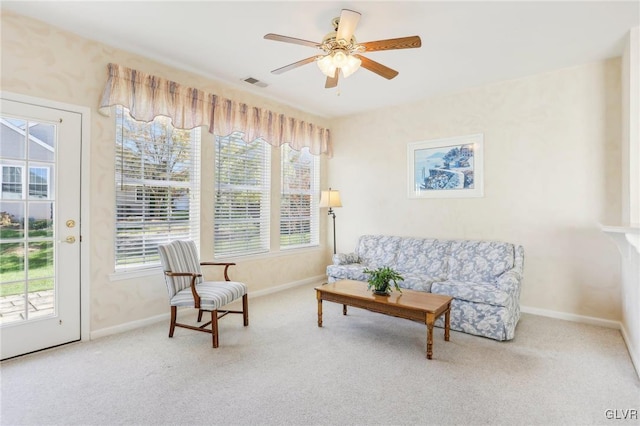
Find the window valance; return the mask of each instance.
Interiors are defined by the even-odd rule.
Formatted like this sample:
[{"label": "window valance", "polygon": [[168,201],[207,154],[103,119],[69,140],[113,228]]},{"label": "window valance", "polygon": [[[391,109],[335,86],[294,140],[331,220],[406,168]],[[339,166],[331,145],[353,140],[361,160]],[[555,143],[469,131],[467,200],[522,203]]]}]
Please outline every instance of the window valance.
[{"label": "window valance", "polygon": [[279,146],[288,142],[296,151],[308,146],[311,153],[332,155],[332,150],[329,129],[265,109],[252,106],[193,88],[183,86],[178,83],[115,64],[108,64],[109,73],[100,104],[100,112],[108,116],[110,106],[121,105],[129,109],[130,113],[136,120],[149,122],[159,115],[170,117],[175,128],[190,129],[201,126],[207,127],[210,133],[225,136],[235,131],[243,132],[247,141],[262,138],[273,146]]}]

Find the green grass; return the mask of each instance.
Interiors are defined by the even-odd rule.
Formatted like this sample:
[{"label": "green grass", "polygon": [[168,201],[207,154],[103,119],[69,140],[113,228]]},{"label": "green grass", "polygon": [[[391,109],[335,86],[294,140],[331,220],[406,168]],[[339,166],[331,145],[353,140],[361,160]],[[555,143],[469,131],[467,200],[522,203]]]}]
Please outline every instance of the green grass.
[{"label": "green grass", "polygon": [[[2,243],[0,246],[0,255],[1,259],[0,266],[0,295],[4,296],[16,294],[20,294],[24,292],[25,268],[26,261],[22,243]],[[53,242],[49,241],[29,243],[28,261],[29,269],[29,291],[35,291],[48,290],[53,288],[53,277],[54,273],[53,256]]]},{"label": "green grass", "polygon": [[[29,292],[44,291],[49,290],[53,290],[54,286],[54,281],[53,277],[48,279],[44,279],[31,281],[28,281],[28,288]],[[4,284],[0,285],[0,296],[8,296],[22,294],[24,293],[24,282],[17,282],[19,283]]]}]

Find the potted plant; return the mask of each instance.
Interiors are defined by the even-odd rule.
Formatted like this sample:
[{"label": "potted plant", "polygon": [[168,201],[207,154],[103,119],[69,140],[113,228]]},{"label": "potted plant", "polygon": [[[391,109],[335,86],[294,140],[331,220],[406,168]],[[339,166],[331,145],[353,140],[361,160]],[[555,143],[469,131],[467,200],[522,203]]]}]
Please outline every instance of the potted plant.
[{"label": "potted plant", "polygon": [[392,281],[395,288],[401,293],[402,292],[397,283],[399,281],[404,281],[403,277],[396,271],[389,267],[385,266],[372,270],[365,268],[363,272],[369,275],[368,284],[368,289],[374,288],[373,289],[374,294],[388,296],[392,290],[391,285]]}]

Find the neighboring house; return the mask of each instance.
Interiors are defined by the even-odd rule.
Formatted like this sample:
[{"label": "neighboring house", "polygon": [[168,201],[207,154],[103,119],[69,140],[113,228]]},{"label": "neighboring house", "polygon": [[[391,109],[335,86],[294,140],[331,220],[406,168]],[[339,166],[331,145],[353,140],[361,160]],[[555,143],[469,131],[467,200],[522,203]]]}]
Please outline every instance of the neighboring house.
[{"label": "neighboring house", "polygon": [[[0,156],[5,159],[0,163],[1,171],[0,175],[1,199],[6,200],[2,206],[3,217],[11,217],[13,221],[23,221],[23,211],[21,203],[12,203],[6,201],[25,199],[28,194],[28,199],[49,199],[51,195],[52,171],[47,162],[52,161],[54,157],[53,134],[55,127],[49,124],[39,123],[33,124],[27,130],[25,121],[14,119],[0,118],[0,135],[2,142],[0,146]],[[25,155],[28,160],[24,161]]]}]

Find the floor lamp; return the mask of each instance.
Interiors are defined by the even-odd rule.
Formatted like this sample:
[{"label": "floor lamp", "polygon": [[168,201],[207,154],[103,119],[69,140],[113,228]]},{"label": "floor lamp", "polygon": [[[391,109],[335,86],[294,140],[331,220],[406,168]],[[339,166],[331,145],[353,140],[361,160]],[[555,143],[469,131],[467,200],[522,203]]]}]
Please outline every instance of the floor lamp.
[{"label": "floor lamp", "polygon": [[329,207],[328,215],[331,215],[333,219],[333,241],[334,249],[333,251],[336,255],[336,237],[335,220],[336,216],[333,210],[334,207],[342,207],[339,191],[330,189],[327,191],[321,191],[321,196],[319,206],[320,208],[324,208]]}]

